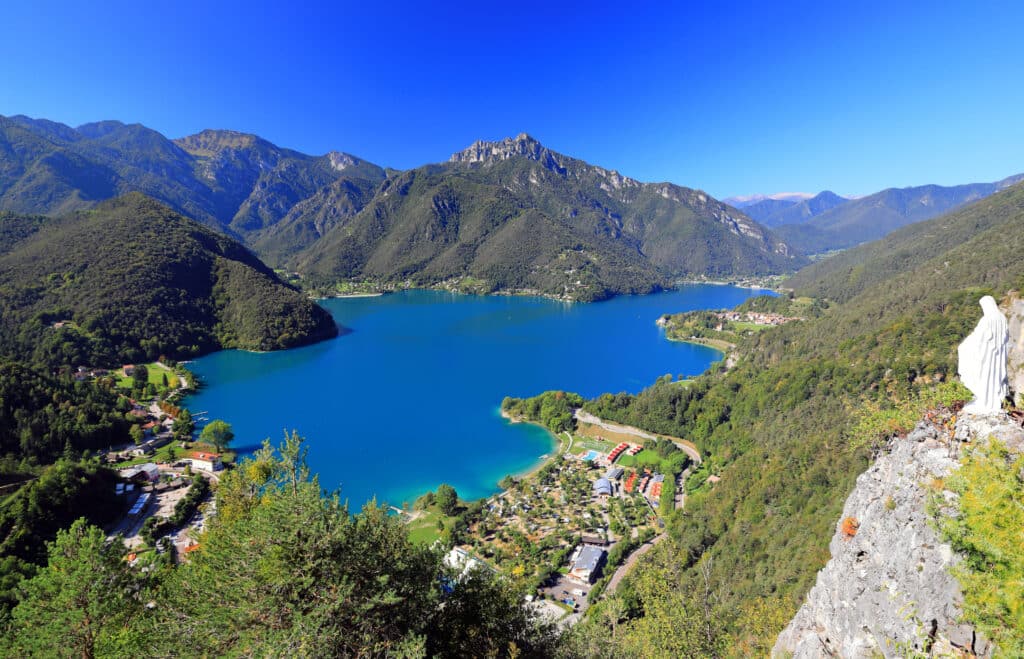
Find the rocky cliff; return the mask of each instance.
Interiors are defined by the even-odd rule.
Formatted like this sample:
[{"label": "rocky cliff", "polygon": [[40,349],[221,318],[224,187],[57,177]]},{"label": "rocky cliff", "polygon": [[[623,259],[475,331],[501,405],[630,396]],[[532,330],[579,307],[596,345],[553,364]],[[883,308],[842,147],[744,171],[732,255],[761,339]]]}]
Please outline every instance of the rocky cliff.
[{"label": "rocky cliff", "polygon": [[954,423],[948,414],[930,417],[905,437],[892,438],[889,449],[859,478],[845,505],[830,545],[832,558],[821,571],[803,606],[778,638],[772,656],[815,657],[894,657],[920,653],[926,656],[948,656],[963,652],[990,657],[993,647],[961,618],[962,597],[958,583],[949,570],[962,559],[937,533],[925,503],[937,493],[948,507],[957,496],[945,488],[945,478],[959,466],[959,458],[982,440],[993,436],[1018,451],[1024,447],[1024,430],[1005,415],[989,417],[963,417]]},{"label": "rocky cliff", "polygon": [[1012,292],[1001,308],[1007,317],[1010,340],[1008,355],[1008,382],[1010,390],[1014,392],[1013,397],[1015,404],[1019,407],[1024,405],[1024,299],[1020,298],[1020,292]]}]

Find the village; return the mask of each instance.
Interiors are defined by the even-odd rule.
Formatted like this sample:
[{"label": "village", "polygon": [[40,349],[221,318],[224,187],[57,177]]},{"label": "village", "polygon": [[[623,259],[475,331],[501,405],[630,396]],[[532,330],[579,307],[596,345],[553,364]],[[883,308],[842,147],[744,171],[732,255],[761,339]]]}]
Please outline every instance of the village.
[{"label": "village", "polygon": [[[714,316],[721,320],[733,322],[741,322],[750,323],[755,325],[772,326],[782,325],[797,320],[805,320],[802,318],[785,316],[781,314],[769,312],[760,312],[748,311],[744,312],[732,311],[723,311],[719,312],[713,312]],[[721,325],[717,329],[722,330]]]},{"label": "village", "polygon": [[[115,485],[115,495],[123,500],[126,514],[107,531],[109,539],[121,537],[126,545],[128,564],[143,569],[163,555],[179,562],[199,547],[198,538],[209,516],[215,513],[215,503],[210,496],[211,485],[218,483],[220,473],[235,455],[207,443],[193,441],[197,421],[208,421],[204,413],[192,414],[174,403],[192,387],[193,377],[182,365],[169,366],[158,361],[144,365],[127,364],[118,369],[78,367],[72,375],[78,381],[96,380],[99,385],[122,390],[117,408],[134,421],[130,429],[132,441],[109,449],[99,456],[102,461],[116,470],[121,481]],[[144,397],[151,399],[147,405],[139,400]]]},{"label": "village", "polygon": [[[692,459],[667,440],[631,436],[582,422],[578,433],[563,433],[563,448],[533,475],[511,481],[503,492],[487,500],[479,516],[447,557],[448,564],[466,569],[471,565],[482,566],[521,581],[529,601],[549,618],[571,625],[606,588],[614,588],[631,553],[663,534],[664,518],[683,505],[683,483]],[[675,457],[665,459],[658,449]]]}]

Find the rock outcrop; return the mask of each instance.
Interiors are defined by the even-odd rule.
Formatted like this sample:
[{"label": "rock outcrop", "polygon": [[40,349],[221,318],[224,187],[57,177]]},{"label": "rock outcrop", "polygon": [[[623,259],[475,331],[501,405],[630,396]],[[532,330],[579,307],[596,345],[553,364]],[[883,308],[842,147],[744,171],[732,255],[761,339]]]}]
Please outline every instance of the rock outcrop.
[{"label": "rock outcrop", "polygon": [[956,424],[955,433],[941,418],[921,423],[905,437],[892,438],[889,449],[859,478],[845,505],[830,546],[832,558],[821,571],[803,606],[778,638],[772,655],[802,658],[832,656],[851,658],[883,656],[892,658],[918,652],[927,656],[948,656],[960,650],[987,657],[993,652],[988,642],[961,620],[962,593],[949,568],[961,561],[950,545],[939,537],[927,509],[927,501],[938,494],[948,504],[955,502],[955,494],[945,489],[945,478],[959,466],[960,452],[971,442],[994,435],[1010,446],[1020,446],[1024,440],[1024,431],[1003,414],[986,417],[963,416]]},{"label": "rock outcrop", "polygon": [[1006,304],[1002,308],[1007,318],[1009,335],[1008,366],[1008,383],[1014,402],[1019,406],[1024,405],[1024,301],[1020,298],[1018,293],[1013,293]]}]

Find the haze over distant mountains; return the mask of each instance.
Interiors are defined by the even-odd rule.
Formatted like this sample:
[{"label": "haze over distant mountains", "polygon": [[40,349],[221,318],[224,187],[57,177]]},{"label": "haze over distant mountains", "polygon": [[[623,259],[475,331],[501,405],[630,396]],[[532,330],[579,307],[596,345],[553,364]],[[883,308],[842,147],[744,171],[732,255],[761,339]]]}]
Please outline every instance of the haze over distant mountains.
[{"label": "haze over distant mountains", "polygon": [[667,183],[642,183],[550,150],[525,134],[498,142],[478,142],[444,162],[402,172],[388,170],[341,151],[313,157],[274,145],[258,136],[213,129],[172,141],[143,125],[106,121],[73,128],[50,121],[18,116],[0,119],[0,210],[61,215],[131,191],[141,192],[248,245],[272,265],[292,267],[324,285],[343,277],[425,285],[456,281],[478,291],[529,290],[576,299],[598,299],[614,293],[651,291],[684,277],[707,276],[722,278],[793,271],[806,261],[747,215],[699,191]]},{"label": "haze over distant mountains", "polygon": [[887,189],[873,194],[855,198],[845,198],[828,191],[803,199],[795,198],[797,193],[783,193],[776,195],[754,195],[730,198],[742,206],[744,213],[771,229],[806,255],[844,249],[882,237],[903,226],[933,218],[1004,189],[1024,179],[1024,173],[992,183],[978,183],[947,187],[934,185]]}]

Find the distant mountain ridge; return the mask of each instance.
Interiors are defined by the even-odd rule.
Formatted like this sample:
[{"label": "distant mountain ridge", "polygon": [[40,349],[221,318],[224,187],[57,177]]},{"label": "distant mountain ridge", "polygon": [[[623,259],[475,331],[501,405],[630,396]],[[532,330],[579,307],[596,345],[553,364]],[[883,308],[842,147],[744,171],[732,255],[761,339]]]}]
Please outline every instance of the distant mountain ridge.
[{"label": "distant mountain ridge", "polygon": [[251,244],[282,220],[299,202],[341,179],[362,192],[374,188],[385,178],[384,169],[348,154],[333,152],[317,157],[282,148],[256,136],[228,130],[208,130],[173,141],[142,125],[108,121],[92,123],[73,128],[59,123],[20,116],[0,117],[0,210],[28,213],[60,214],[92,206],[100,201],[133,191],[141,192],[194,219]]},{"label": "distant mountain ridge", "polygon": [[824,191],[814,196],[801,200],[766,199],[744,207],[745,213],[767,227],[775,227],[788,224],[800,224],[808,221],[826,211],[851,201],[830,191]]},{"label": "distant mountain ridge", "polygon": [[799,193],[757,194],[727,198],[726,202],[743,209],[745,214],[772,230],[801,252],[813,255],[847,248],[882,237],[906,225],[930,219],[1005,189],[1024,179],[1023,173],[991,183],[977,183],[954,186],[927,185],[897,189],[889,188],[870,195],[846,198],[826,190],[814,196]]},{"label": "distant mountain ridge", "polygon": [[724,198],[722,201],[737,208],[745,208],[751,205],[764,201],[775,201],[799,203],[799,202],[813,197],[814,193],[796,192],[782,192],[767,194],[758,193],[747,195],[741,195]]},{"label": "distant mountain ridge", "polygon": [[596,299],[615,293],[657,290],[684,276],[726,278],[793,271],[804,263],[803,257],[743,213],[698,191],[668,183],[642,183],[550,150],[525,134],[495,142],[477,142],[443,162],[397,173],[340,151],[314,157],[275,145],[255,135],[227,130],[208,130],[173,141],[142,125],[105,121],[72,128],[49,120],[0,116],[0,210],[58,216],[128,192],[140,192],[249,246],[274,266],[295,268],[323,287],[347,277],[402,284],[438,285],[447,282],[469,282],[469,290],[526,290],[573,299]]}]

